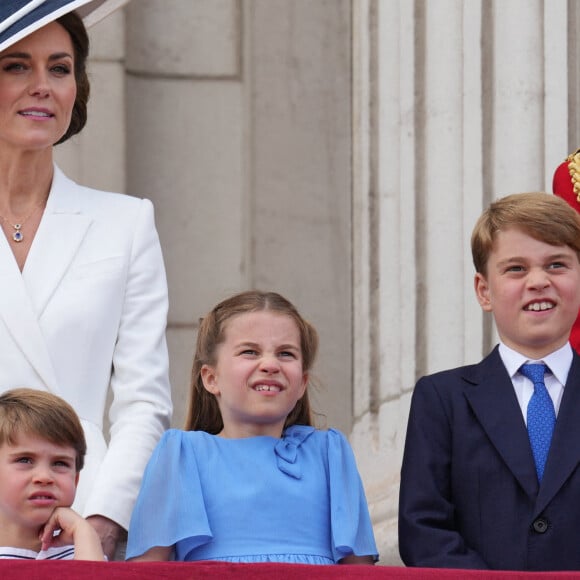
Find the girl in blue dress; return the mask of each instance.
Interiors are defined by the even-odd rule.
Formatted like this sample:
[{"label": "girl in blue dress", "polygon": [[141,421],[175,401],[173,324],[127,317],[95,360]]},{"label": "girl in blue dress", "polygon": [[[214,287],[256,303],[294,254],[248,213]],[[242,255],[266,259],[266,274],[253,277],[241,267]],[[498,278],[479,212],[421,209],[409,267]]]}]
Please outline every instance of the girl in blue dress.
[{"label": "girl in blue dress", "polygon": [[192,388],[186,431],[171,429],[163,436],[148,464],[129,528],[127,558],[137,560],[217,560],[233,562],[278,562],[311,564],[374,563],[378,558],[364,491],[351,448],[343,435],[337,430],[317,430],[313,427],[308,394],[309,372],[315,359],[318,343],[317,331],[303,319],[291,303],[276,293],[249,291],[234,296],[217,305],[201,322],[192,372]]}]

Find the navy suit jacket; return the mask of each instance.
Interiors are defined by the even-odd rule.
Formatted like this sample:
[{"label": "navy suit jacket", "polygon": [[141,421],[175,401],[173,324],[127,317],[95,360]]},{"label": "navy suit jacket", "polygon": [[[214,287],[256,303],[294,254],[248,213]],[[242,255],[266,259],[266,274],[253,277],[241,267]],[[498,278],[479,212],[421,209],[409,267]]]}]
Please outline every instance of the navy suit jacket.
[{"label": "navy suit jacket", "polygon": [[402,559],[408,566],[529,570],[580,570],[580,357],[575,353],[564,391],[542,482],[538,483],[525,423],[510,378],[496,349],[479,364],[442,372],[419,379],[413,394],[402,467],[399,506],[399,548]]}]

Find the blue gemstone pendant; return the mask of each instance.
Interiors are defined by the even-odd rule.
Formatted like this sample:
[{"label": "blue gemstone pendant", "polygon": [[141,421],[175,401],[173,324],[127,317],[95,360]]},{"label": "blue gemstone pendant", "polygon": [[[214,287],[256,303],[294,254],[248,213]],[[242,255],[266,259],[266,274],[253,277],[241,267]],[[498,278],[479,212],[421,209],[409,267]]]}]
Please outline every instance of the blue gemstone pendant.
[{"label": "blue gemstone pendant", "polygon": [[23,235],[21,231],[20,230],[21,228],[21,224],[13,224],[14,229],[16,230],[12,235],[12,237],[15,242],[21,242],[23,239]]}]

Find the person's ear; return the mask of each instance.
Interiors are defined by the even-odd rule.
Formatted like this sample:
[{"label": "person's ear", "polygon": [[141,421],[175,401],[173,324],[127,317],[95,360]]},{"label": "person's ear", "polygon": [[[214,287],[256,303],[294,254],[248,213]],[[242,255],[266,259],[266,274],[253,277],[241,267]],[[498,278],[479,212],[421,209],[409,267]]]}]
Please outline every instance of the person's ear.
[{"label": "person's ear", "polygon": [[217,397],[220,394],[217,382],[217,374],[215,368],[209,365],[204,364],[201,369],[200,373],[203,384],[206,390]]},{"label": "person's ear", "polygon": [[77,470],[75,477],[75,489],[78,485],[80,473]]},{"label": "person's ear", "polygon": [[477,299],[483,311],[487,312],[491,312],[492,308],[489,285],[487,280],[484,275],[478,272],[475,276],[474,281],[474,286]]}]

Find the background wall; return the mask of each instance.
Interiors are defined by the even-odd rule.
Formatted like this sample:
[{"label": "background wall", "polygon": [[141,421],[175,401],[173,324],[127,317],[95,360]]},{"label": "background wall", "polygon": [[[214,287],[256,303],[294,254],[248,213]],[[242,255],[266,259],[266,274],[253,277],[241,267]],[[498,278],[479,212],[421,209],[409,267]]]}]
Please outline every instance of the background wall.
[{"label": "background wall", "polygon": [[475,300],[469,238],[477,217],[490,201],[505,194],[533,190],[551,190],[552,171],[579,144],[574,142],[577,131],[569,112],[576,107],[577,60],[574,41],[577,3],[564,1],[516,0],[465,2],[458,0],[427,1],[363,0],[353,2],[353,171],[354,364],[355,424],[351,436],[368,489],[376,524],[375,529],[386,562],[398,562],[396,532],[399,473],[410,396],[417,376],[476,361],[489,351],[497,339],[490,318],[483,316]]},{"label": "background wall", "polygon": [[517,191],[550,189],[553,170],[580,141],[576,108],[579,82],[576,31],[580,22],[580,6],[572,0],[437,0],[133,0],[125,11],[94,27],[91,69],[93,93],[87,130],[59,150],[59,162],[70,175],[91,186],[152,198],[168,270],[171,303],[168,332],[177,427],[186,408],[188,377],[198,319],[217,301],[238,290],[253,287],[278,290],[293,300],[321,332],[321,351],[317,372],[322,386],[314,400],[328,423],[350,433],[367,491],[383,564],[399,564],[396,540],[398,481],[410,394],[419,375],[481,359],[496,340],[490,319],[483,317],[473,296],[469,235],[476,218],[491,199]]}]

